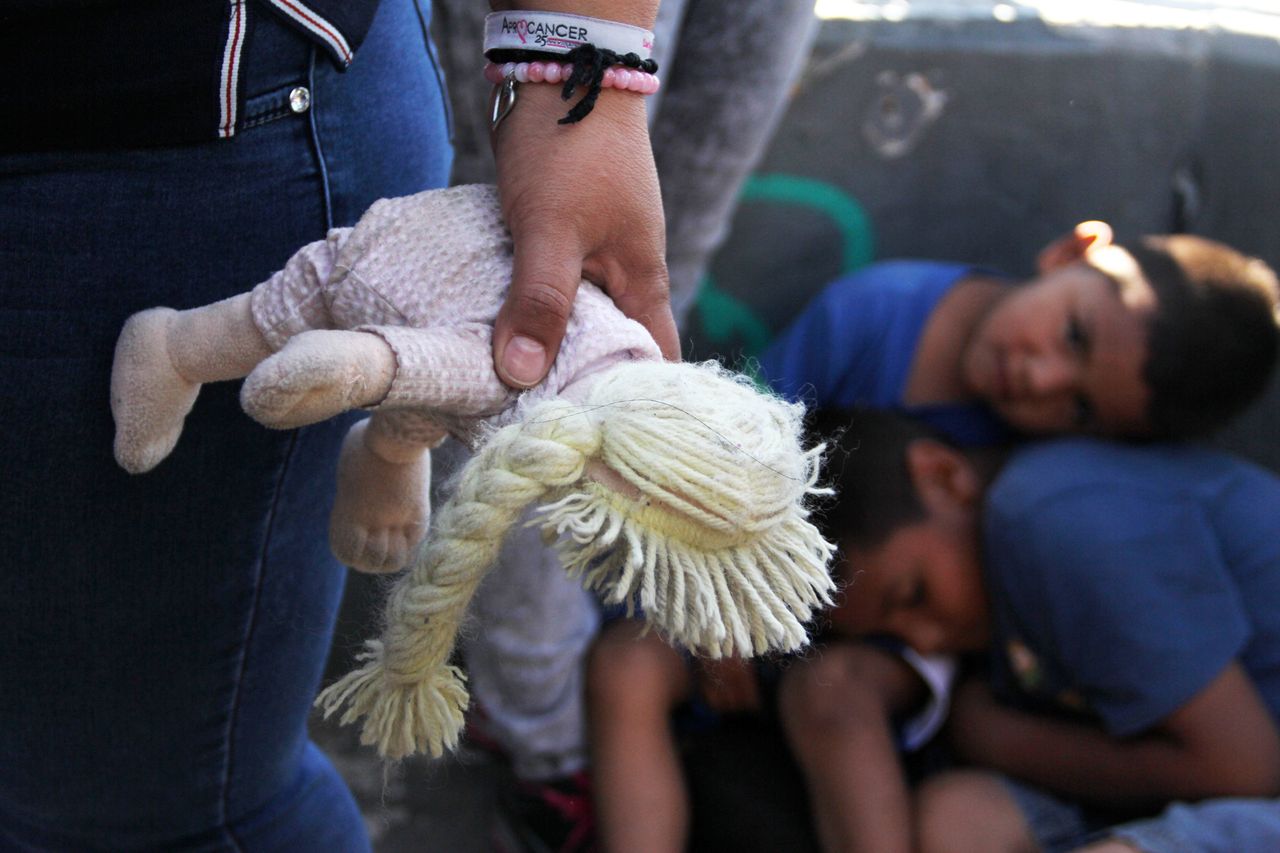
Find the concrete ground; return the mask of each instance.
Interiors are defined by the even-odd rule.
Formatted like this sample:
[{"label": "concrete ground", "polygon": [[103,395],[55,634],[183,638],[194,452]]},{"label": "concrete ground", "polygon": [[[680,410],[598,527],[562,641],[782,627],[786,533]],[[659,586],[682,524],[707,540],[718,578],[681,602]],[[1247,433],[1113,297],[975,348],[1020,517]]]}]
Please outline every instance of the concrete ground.
[{"label": "concrete ground", "polygon": [[[359,726],[341,726],[314,713],[310,722],[311,738],[325,751],[351,788],[364,815],[376,853],[420,853],[424,851],[447,851],[451,853],[493,853],[489,837],[499,783],[510,776],[506,766],[491,754],[465,743],[455,755],[436,760],[415,756],[396,765],[385,765],[371,748],[359,745]],[[355,666],[355,655],[364,639],[377,633],[378,616],[388,583],[385,577],[352,572],[349,576],[324,682],[329,683]]]},{"label": "concrete ground", "polygon": [[[359,746],[357,732],[316,718],[312,719],[312,737],[328,754],[353,791],[363,813],[375,853],[421,853],[426,850],[453,853],[492,853],[496,848],[491,830],[500,786],[513,780],[507,767],[490,753],[465,744],[454,757],[439,760],[413,759],[386,769],[369,748]],[[682,737],[684,766],[694,805],[689,849],[707,853],[819,853],[810,825],[808,804],[799,772],[788,759],[782,737],[767,723],[751,717],[724,721],[721,726],[692,738]]]},{"label": "concrete ground", "polygon": [[351,788],[364,815],[375,853],[420,853],[424,851],[448,851],[452,853],[492,853],[489,832],[498,784],[507,772],[505,767],[489,754],[465,745],[456,756],[438,760],[414,758],[395,766],[386,766],[369,747],[359,746],[357,729],[321,720],[318,715],[311,721],[312,738],[330,757]]}]

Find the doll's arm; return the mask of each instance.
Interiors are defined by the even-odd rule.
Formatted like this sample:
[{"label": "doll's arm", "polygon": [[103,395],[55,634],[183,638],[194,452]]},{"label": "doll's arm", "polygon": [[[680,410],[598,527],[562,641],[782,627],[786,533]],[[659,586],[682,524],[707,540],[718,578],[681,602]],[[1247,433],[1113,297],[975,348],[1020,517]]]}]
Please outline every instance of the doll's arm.
[{"label": "doll's arm", "polygon": [[276,428],[291,428],[323,420],[350,409],[379,406],[390,409],[409,409],[453,423],[462,420],[474,420],[498,412],[512,401],[512,393],[499,382],[492,367],[488,329],[470,326],[421,328],[390,326],[348,331],[331,330],[306,332],[290,340],[281,351],[260,364],[247,378],[240,394],[245,411],[264,425]]},{"label": "doll's arm", "polygon": [[412,410],[382,410],[353,426],[344,441],[339,462],[336,498],[330,521],[330,544],[335,555],[345,564],[362,571],[377,572],[395,571],[403,567],[426,532],[429,515],[430,450],[446,438],[443,427]]}]

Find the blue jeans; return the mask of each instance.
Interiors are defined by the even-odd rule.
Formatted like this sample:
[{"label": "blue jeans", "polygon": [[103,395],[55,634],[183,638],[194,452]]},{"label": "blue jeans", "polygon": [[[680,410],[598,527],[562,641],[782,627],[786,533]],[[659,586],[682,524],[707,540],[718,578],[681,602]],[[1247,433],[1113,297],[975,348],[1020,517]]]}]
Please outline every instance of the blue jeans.
[{"label": "blue jeans", "polygon": [[[441,78],[426,36],[429,0],[386,0],[351,70],[340,75],[322,54],[258,4],[245,62],[246,114],[255,125],[230,141],[171,148],[0,156],[0,466],[0,573],[0,850],[362,851],[369,847],[358,810],[339,776],[306,736],[306,720],[327,653],[346,571],[328,553],[326,531],[337,447],[350,421],[339,419],[292,433],[264,430],[240,412],[235,382],[204,388],[174,454],[151,473],[131,478],[114,464],[108,384],[114,341],[126,316],[148,306],[192,307],[248,290],[330,227],[350,224],[373,200],[445,184],[451,156]],[[288,94],[297,85],[310,89],[313,107],[300,115],[288,110]]]},{"label": "blue jeans", "polygon": [[1047,853],[1063,853],[1106,839],[1119,839],[1146,853],[1257,853],[1280,850],[1280,800],[1259,798],[1225,798],[1204,800],[1196,803],[1174,802],[1157,815],[1139,819],[1125,819],[1116,814],[1109,814],[1008,777],[1002,777],[1006,789],[1018,807],[1039,847]]},{"label": "blue jeans", "polygon": [[1224,798],[1193,803],[1174,803],[1157,817],[1116,827],[1107,835],[1126,841],[1144,853],[1248,853],[1280,850],[1280,800],[1267,799]]}]

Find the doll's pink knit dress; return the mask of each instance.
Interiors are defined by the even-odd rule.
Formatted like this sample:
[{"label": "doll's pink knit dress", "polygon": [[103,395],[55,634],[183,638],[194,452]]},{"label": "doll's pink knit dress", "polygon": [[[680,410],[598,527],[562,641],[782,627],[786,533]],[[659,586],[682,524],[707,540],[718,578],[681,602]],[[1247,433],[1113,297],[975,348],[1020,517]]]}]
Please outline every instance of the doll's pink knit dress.
[{"label": "doll's pink knit dress", "polygon": [[493,368],[491,350],[493,324],[512,277],[512,241],[502,222],[495,188],[487,185],[470,185],[377,201],[352,228],[332,229],[327,238],[300,249],[280,271],[254,289],[251,299],[253,319],[272,348],[279,351],[292,336],[308,330],[343,329],[375,332],[391,346],[397,361],[395,379],[379,410],[404,414],[394,419],[401,429],[428,442],[444,430],[469,440],[480,420],[497,428],[517,420],[525,408],[562,393],[594,372],[623,361],[662,358],[657,345],[641,325],[625,317],[605,294],[586,281],[580,287],[558,356],[543,384],[521,394],[502,385]]}]

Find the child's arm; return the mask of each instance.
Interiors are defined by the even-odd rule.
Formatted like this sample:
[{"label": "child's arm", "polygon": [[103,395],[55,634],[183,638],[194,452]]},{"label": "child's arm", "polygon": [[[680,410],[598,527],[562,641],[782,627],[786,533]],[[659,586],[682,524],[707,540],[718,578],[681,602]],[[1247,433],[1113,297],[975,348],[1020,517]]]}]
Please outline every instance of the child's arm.
[{"label": "child's arm", "polygon": [[1119,740],[1092,726],[1015,710],[998,704],[985,684],[970,681],[957,692],[951,723],[953,741],[964,757],[1070,797],[1110,805],[1145,805],[1177,799],[1193,800],[1211,796],[1276,796],[1280,791],[1280,737],[1276,724],[1241,665],[1235,661],[1205,687],[1151,731]]},{"label": "child's arm", "polygon": [[709,707],[715,711],[724,714],[754,712],[760,710],[760,686],[753,661],[749,659],[728,657],[719,659],[697,658],[695,662],[695,680],[698,690]]},{"label": "child's arm", "polygon": [[780,708],[788,742],[805,775],[813,807],[815,823],[824,849],[906,853],[912,849],[910,800],[894,729],[894,718],[920,704],[927,696],[923,681],[900,657],[864,643],[836,642],[825,647],[818,655],[789,669],[781,685]]},{"label": "child's arm", "polygon": [[607,625],[593,644],[587,661],[586,682],[588,730],[600,839],[605,850],[642,851],[680,850],[686,846],[690,818],[688,796],[669,717],[671,711],[688,697],[692,687],[688,665],[681,653],[636,621],[624,620]]}]

